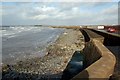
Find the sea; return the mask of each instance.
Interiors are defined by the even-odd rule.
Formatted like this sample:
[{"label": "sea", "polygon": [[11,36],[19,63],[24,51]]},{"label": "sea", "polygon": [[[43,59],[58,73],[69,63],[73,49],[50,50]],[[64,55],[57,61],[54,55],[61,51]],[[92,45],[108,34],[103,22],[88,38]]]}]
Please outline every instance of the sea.
[{"label": "sea", "polygon": [[1,35],[0,35],[2,51],[1,50],[2,55],[0,55],[2,58],[2,63],[0,64],[14,64],[19,61],[24,60],[28,58],[41,57],[45,56],[47,52],[46,51],[46,47],[55,42],[58,37],[64,32],[64,29],[51,28],[44,26],[2,26],[0,30],[0,34],[3,34]]}]

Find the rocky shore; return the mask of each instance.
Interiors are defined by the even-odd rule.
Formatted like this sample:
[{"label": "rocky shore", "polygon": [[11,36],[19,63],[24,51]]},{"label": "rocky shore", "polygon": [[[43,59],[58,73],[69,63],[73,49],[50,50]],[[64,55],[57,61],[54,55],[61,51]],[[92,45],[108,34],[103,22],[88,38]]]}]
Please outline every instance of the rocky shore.
[{"label": "rocky shore", "polygon": [[66,67],[72,56],[75,51],[79,51],[83,49],[84,47],[84,39],[82,33],[78,30],[80,29],[66,29],[64,33],[60,35],[60,37],[55,41],[57,42],[55,42],[46,48],[47,51],[46,56],[45,56],[41,58],[38,57],[30,59],[26,59],[25,61],[20,61],[18,62],[14,65],[4,65],[2,69],[2,71],[3,75],[2,73],[3,80],[7,78],[13,79],[17,79],[20,80],[24,78],[25,79],[37,79],[35,80],[39,79],[44,80],[44,79],[51,80],[51,79],[53,80],[60,79],[62,74],[62,73]]}]

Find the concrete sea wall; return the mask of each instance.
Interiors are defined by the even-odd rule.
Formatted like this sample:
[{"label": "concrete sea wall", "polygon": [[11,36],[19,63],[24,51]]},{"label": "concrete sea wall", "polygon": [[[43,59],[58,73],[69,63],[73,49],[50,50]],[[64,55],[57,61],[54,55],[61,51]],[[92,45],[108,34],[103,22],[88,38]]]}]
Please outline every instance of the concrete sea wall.
[{"label": "concrete sea wall", "polygon": [[95,80],[99,79],[102,80],[100,79],[108,80],[109,78],[113,73],[116,62],[116,59],[114,55],[103,45],[104,39],[105,38],[89,30],[83,30],[84,34],[86,32],[90,39],[87,43],[86,41],[85,48],[84,47],[83,52],[85,56],[86,60],[84,61],[87,63],[83,63],[86,65],[86,68],[81,72],[74,77],[73,76],[72,80],[76,80],[80,79],[82,80],[84,78],[88,80],[94,79]]}]

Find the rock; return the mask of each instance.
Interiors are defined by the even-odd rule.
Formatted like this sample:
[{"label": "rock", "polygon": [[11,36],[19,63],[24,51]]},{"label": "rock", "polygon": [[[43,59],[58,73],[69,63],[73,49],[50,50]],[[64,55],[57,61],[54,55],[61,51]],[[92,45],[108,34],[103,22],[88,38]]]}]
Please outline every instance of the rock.
[{"label": "rock", "polygon": [[66,33],[68,32],[64,32],[64,35],[68,34]]},{"label": "rock", "polygon": [[64,63],[67,63],[67,60],[65,60]]}]

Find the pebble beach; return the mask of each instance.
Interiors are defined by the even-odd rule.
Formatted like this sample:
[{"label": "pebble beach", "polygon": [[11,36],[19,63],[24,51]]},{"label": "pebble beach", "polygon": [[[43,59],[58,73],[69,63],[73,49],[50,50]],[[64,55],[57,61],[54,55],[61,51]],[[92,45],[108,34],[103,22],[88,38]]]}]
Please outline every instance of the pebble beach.
[{"label": "pebble beach", "polygon": [[65,30],[58,38],[53,44],[49,45],[46,49],[46,55],[43,57],[37,57],[29,59],[25,59],[27,60],[17,62],[15,65],[10,65],[4,64],[2,68],[3,76],[2,74],[3,80],[7,78],[14,79],[19,79],[19,80],[24,78],[25,79],[29,79],[33,80],[34,79],[39,80],[37,79],[45,80],[43,79],[48,80],[52,80],[50,79],[54,80],[55,79],[59,80],[61,78],[62,74],[62,73],[66,67],[72,56],[75,51],[81,51],[84,47],[84,38],[82,34],[79,29],[65,29]]}]

